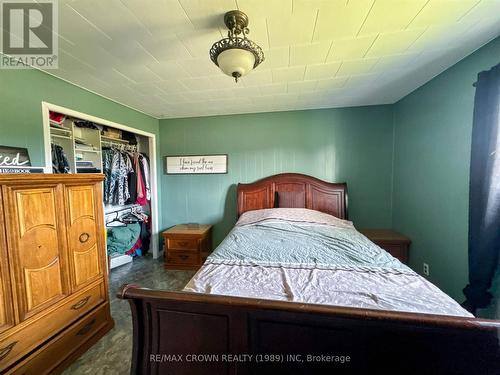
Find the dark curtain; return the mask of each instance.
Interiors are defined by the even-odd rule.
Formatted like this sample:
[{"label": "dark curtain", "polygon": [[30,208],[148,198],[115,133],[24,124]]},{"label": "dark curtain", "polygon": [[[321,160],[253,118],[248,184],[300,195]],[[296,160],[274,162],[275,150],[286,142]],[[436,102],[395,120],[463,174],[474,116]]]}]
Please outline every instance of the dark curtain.
[{"label": "dark curtain", "polygon": [[489,291],[498,263],[500,248],[500,134],[500,64],[490,70],[479,73],[476,85],[473,120],[470,177],[469,220],[469,283],[463,291],[467,299],[465,305],[469,306],[471,311],[488,306],[492,297]]}]

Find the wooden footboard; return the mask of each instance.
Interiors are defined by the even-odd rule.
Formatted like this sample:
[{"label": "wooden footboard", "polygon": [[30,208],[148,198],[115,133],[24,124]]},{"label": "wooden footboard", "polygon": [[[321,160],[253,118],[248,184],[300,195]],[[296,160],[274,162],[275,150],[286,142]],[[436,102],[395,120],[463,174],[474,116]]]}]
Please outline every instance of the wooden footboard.
[{"label": "wooden footboard", "polygon": [[371,373],[408,374],[500,374],[500,351],[499,346],[500,322],[465,318],[359,309],[190,293],[169,292],[145,289],[125,284],[118,293],[119,298],[128,299],[132,310],[134,341],[131,374],[215,374],[366,374]]}]

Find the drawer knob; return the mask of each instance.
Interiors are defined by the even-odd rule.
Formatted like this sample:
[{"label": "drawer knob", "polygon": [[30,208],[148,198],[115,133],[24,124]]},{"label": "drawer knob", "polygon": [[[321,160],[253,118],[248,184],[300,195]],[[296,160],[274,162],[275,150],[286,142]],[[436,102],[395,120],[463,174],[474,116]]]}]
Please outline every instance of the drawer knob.
[{"label": "drawer knob", "polygon": [[187,255],[179,255],[179,257],[183,260],[185,260],[189,258],[189,256]]},{"label": "drawer knob", "polygon": [[17,343],[19,341],[15,341],[5,347],[0,349],[0,360],[4,359],[12,350]]},{"label": "drawer knob", "polygon": [[79,240],[81,243],[85,243],[89,240],[90,236],[89,233],[83,232],[85,233],[83,233],[79,236]]},{"label": "drawer knob", "polygon": [[89,300],[91,296],[90,295],[86,297],[79,301],[75,304],[71,306],[71,309],[76,310],[77,310],[81,308],[86,305]]},{"label": "drawer knob", "polygon": [[186,241],[180,241],[177,243],[181,246],[187,246],[188,244],[188,242]]},{"label": "drawer knob", "polygon": [[95,324],[96,320],[95,318],[93,319],[79,330],[77,333],[78,336],[81,336],[87,334],[91,329],[94,324]]}]

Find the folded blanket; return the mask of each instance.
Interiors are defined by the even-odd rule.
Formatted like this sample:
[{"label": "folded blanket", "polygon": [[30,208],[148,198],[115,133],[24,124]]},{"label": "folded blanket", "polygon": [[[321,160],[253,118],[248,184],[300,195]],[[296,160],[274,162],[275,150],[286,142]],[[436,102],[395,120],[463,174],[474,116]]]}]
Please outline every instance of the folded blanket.
[{"label": "folded blanket", "polygon": [[141,232],[141,227],[139,223],[135,223],[124,226],[108,228],[107,247],[108,255],[119,254],[124,254],[132,248],[136,244]]}]

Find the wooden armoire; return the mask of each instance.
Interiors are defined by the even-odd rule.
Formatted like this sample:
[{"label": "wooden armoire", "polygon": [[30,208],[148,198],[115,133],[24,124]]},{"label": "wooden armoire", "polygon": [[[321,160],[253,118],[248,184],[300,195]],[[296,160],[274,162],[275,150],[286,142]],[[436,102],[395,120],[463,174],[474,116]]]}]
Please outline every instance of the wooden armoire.
[{"label": "wooden armoire", "polygon": [[107,266],[105,252],[101,185],[103,174],[72,174],[68,175],[46,174],[17,175],[11,174],[0,175],[0,373],[17,374],[45,374],[59,373],[113,327],[109,304]]}]

